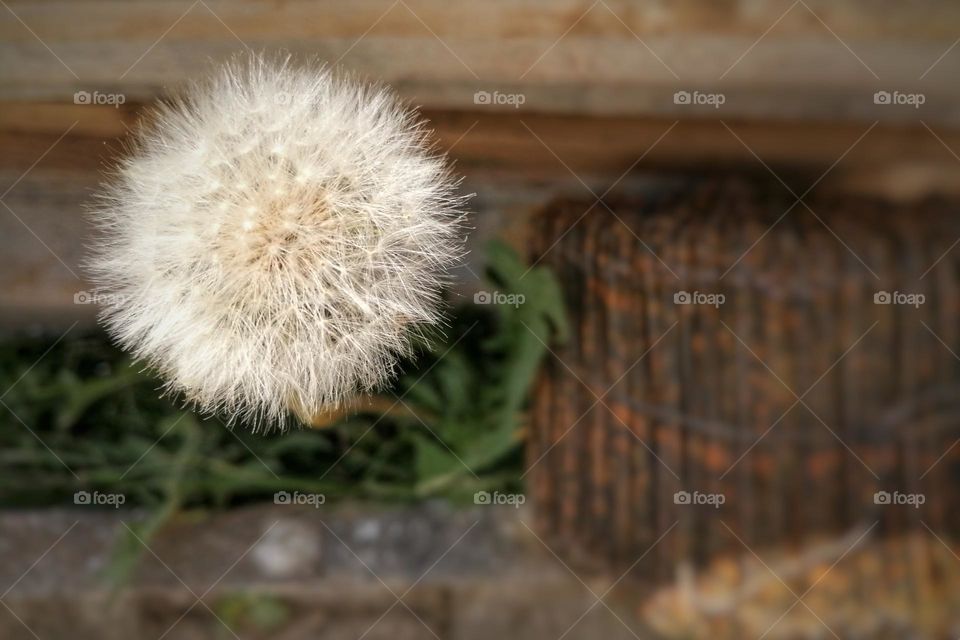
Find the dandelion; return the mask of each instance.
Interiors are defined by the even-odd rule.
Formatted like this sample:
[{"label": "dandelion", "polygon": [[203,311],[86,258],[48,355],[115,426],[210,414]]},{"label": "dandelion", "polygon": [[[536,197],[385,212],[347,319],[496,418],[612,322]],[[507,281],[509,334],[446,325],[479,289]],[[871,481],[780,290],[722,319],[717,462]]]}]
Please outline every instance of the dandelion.
[{"label": "dandelion", "polygon": [[387,89],[367,86],[328,68],[296,68],[286,60],[272,61],[259,57],[233,61],[188,89],[183,98],[159,105],[100,194],[92,213],[97,233],[88,267],[105,301],[100,319],[119,344],[161,374],[168,391],[178,393],[198,409],[265,426],[284,426],[289,409],[304,418],[338,407],[358,393],[368,392],[388,382],[416,338],[440,320],[441,292],[451,266],[461,257],[462,199],[443,157],[432,154],[422,121]]}]

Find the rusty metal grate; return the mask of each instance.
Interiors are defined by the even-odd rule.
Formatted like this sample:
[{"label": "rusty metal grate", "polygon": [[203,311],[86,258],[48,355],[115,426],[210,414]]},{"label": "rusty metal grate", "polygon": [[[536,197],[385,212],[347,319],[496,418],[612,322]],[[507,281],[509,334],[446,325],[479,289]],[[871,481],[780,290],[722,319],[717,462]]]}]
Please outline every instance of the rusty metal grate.
[{"label": "rusty metal grate", "polygon": [[[957,531],[960,520],[960,445],[950,448],[960,436],[960,252],[950,248],[960,234],[958,206],[938,200],[906,207],[862,198],[828,197],[797,205],[776,185],[726,178],[700,181],[648,197],[610,200],[574,224],[592,202],[558,201],[548,207],[533,221],[539,240],[533,256],[555,269],[563,283],[574,334],[548,365],[536,391],[528,453],[528,479],[540,527],[556,549],[586,568],[633,568],[646,578],[670,578],[681,561],[704,563],[720,554],[804,541],[880,520],[877,531],[889,533],[927,526],[942,532]],[[919,493],[925,501],[921,506],[875,504],[875,492],[889,491],[896,501]],[[925,296],[920,305],[875,303],[884,292]],[[686,491],[698,501],[722,495],[723,504],[677,504],[675,494]],[[697,299],[721,304],[680,304],[682,292],[703,294]]]}]

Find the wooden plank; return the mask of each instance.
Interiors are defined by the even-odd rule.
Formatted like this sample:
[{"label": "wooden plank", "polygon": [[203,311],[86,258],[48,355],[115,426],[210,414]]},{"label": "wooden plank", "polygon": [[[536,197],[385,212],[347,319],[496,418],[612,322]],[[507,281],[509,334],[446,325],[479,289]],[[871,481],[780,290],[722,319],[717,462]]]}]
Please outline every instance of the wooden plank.
[{"label": "wooden plank", "polygon": [[[442,149],[448,149],[464,175],[504,175],[518,185],[524,180],[548,179],[568,183],[578,183],[571,171],[598,188],[618,177],[641,156],[645,158],[636,169],[698,170],[737,167],[765,171],[756,156],[788,179],[795,173],[810,173],[814,179],[842,156],[842,162],[832,169],[824,184],[848,179],[860,191],[873,190],[893,195],[939,191],[956,194],[958,161],[952,153],[960,153],[960,133],[945,129],[878,125],[865,135],[869,125],[857,124],[753,121],[675,120],[652,118],[598,118],[533,114],[424,110]],[[132,103],[119,107],[36,102],[0,102],[0,171],[24,171],[70,128],[69,134],[48,152],[39,168],[87,172],[97,170],[121,148],[120,141],[134,125],[143,106]]]},{"label": "wooden plank", "polygon": [[[944,55],[956,38],[960,7],[947,3],[885,4],[881,12],[870,2],[830,3],[823,0],[794,4],[740,0],[636,4],[617,0],[596,4],[583,1],[495,0],[479,3],[418,0],[393,4],[387,0],[352,2],[348,10],[339,2],[212,1],[194,5],[166,0],[97,1],[9,3],[22,23],[6,11],[0,21],[0,99],[71,100],[78,90],[122,93],[128,101],[149,100],[198,72],[206,60],[222,60],[239,51],[285,49],[302,56],[311,55],[395,86],[405,98],[434,109],[474,110],[477,91],[523,95],[521,111],[657,117],[722,114],[726,118],[917,121],[960,127],[960,90],[952,80],[960,73],[960,55]],[[924,93],[923,110],[873,103],[876,90]],[[681,90],[724,93],[723,108],[675,104],[674,93]],[[490,105],[486,111],[514,110],[510,104]]]},{"label": "wooden plank", "polygon": [[[59,34],[76,39],[116,37],[119,32],[151,41],[180,15],[197,13],[213,26],[217,14],[233,31],[269,37],[340,37],[364,35],[377,20],[380,32],[420,35],[413,12],[440,37],[516,38],[557,36],[580,18],[570,35],[599,38],[609,34],[628,35],[628,30],[639,35],[664,32],[695,33],[709,32],[725,35],[759,35],[776,23],[776,33],[818,33],[825,30],[818,17],[843,38],[853,33],[872,38],[921,39],[956,39],[955,26],[960,20],[960,6],[940,0],[913,0],[909,3],[888,3],[879,8],[875,0],[804,0],[807,7],[787,1],[727,0],[682,0],[642,3],[631,0],[606,0],[598,6],[591,0],[486,0],[483,4],[461,0],[405,0],[406,8],[389,0],[353,0],[347,5],[336,0],[204,0],[210,11],[187,0],[14,0],[6,3],[40,34]],[[73,24],[55,17],[79,9],[87,18]]]},{"label": "wooden plank", "polygon": [[[0,102],[0,193],[10,190],[2,200],[17,215],[0,208],[0,249],[7,258],[7,269],[0,276],[0,310],[48,311],[62,320],[78,313],[89,319],[91,308],[73,306],[73,294],[87,286],[69,271],[82,275],[79,265],[88,228],[81,213],[104,169],[114,160],[128,127],[134,126],[141,106],[133,103],[119,108],[73,104]],[[476,256],[481,255],[484,239],[502,232],[523,246],[528,216],[553,197],[583,197],[586,192],[581,179],[599,193],[605,190],[665,133],[674,121],[643,118],[602,118],[427,110],[441,149],[450,149],[459,173],[465,176],[464,191],[480,194],[471,204],[477,229],[470,239]],[[938,192],[960,196],[957,159],[926,129],[879,126],[873,129],[831,172],[819,187],[840,189],[907,198]],[[727,123],[753,151],[787,180],[797,177],[800,192],[836,160],[866,129],[866,125],[752,122]],[[719,121],[682,121],[664,136],[620,184],[618,190],[636,189],[667,173],[734,168],[765,173],[761,163]],[[960,135],[944,129],[936,132],[947,146],[960,151]]]}]

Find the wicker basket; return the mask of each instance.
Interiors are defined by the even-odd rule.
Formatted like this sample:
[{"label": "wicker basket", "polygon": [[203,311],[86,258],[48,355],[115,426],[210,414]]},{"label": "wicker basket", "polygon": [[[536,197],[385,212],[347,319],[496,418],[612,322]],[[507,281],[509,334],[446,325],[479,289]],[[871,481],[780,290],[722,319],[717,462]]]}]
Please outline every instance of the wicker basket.
[{"label": "wicker basket", "polygon": [[[528,455],[528,480],[540,528],[551,546],[581,567],[632,573],[648,582],[673,579],[680,564],[705,565],[712,560],[871,527],[871,536],[929,529],[948,539],[960,524],[960,444],[960,380],[960,248],[949,251],[960,234],[958,208],[939,201],[904,208],[865,199],[830,198],[797,205],[781,186],[727,178],[698,182],[641,199],[608,200],[577,221],[593,202],[555,202],[534,223],[539,239],[533,258],[553,267],[563,283],[574,334],[549,365],[536,390]],[[885,490],[897,504],[883,504]]]}]

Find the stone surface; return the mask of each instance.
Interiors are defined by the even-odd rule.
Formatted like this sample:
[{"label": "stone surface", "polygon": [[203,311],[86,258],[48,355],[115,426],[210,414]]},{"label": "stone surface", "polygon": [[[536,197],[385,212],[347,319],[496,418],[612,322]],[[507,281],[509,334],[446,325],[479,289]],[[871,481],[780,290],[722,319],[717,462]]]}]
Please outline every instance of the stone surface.
[{"label": "stone surface", "polygon": [[[310,640],[430,638],[464,640],[547,638],[564,640],[757,637],[783,614],[767,638],[830,637],[827,626],[846,639],[953,638],[960,566],[952,550],[934,536],[866,543],[840,560],[820,558],[811,567],[797,550],[760,549],[739,558],[721,557],[698,574],[679,572],[675,583],[653,585],[641,575],[618,576],[585,573],[565,555],[562,562],[531,531],[531,513],[508,507],[451,508],[441,502],[408,507],[258,505],[221,513],[183,513],[148,540],[133,575],[116,589],[106,580],[120,544],[142,545],[132,534],[146,519],[145,512],[78,508],[0,513],[0,640]],[[814,587],[803,600],[817,615],[798,605],[786,582],[797,595]]]},{"label": "stone surface", "polygon": [[[0,513],[0,638],[12,640],[111,640],[115,639],[214,640],[229,638],[284,640],[362,638],[555,638],[628,638],[639,632],[625,610],[607,610],[591,593],[603,593],[603,587],[582,581],[549,553],[529,530],[530,513],[507,507],[482,507],[458,510],[439,502],[406,508],[255,506],[217,514],[182,514],[141,545],[133,533],[147,516],[144,512],[76,509]],[[117,590],[106,579],[120,543],[143,549],[132,577]]]}]

